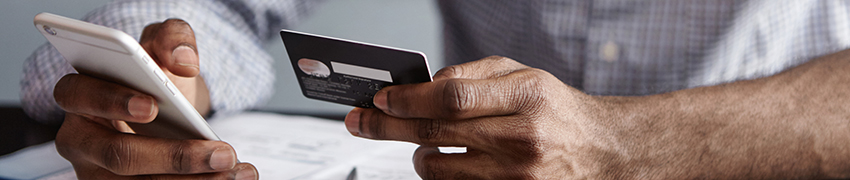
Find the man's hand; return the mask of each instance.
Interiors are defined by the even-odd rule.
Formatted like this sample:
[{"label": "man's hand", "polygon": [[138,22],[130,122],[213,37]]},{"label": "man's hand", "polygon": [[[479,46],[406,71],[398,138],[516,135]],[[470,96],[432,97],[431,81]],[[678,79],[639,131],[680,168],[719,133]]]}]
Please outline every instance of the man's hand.
[{"label": "man's hand", "polygon": [[[158,109],[155,98],[129,88],[85,75],[69,74],[60,79],[55,88],[54,95],[58,104],[67,112],[65,120],[57,135],[56,141],[57,149],[61,155],[72,163],[79,179],[257,179],[258,175],[255,167],[247,163],[238,163],[235,152],[229,144],[220,141],[167,139],[135,135],[125,121],[140,123],[150,123],[157,115]],[[176,19],[171,19],[161,23],[152,24],[145,28],[140,43],[179,89],[202,114],[209,113],[209,92],[199,74],[199,62],[193,30],[186,22]]]},{"label": "man's hand", "polygon": [[[525,66],[506,58],[494,57],[446,68],[436,74],[433,82],[385,87],[375,95],[374,102],[379,109],[354,109],[346,117],[345,124],[353,135],[371,139],[407,141],[422,145],[413,155],[417,173],[424,179],[586,179],[593,178],[616,179],[791,179],[850,178],[850,119],[850,90],[850,49],[834,54],[822,57],[770,77],[646,96],[621,97],[589,96],[564,84],[547,72]],[[439,146],[467,147],[467,154],[444,154],[438,151]]]},{"label": "man's hand", "polygon": [[157,23],[149,25],[145,28],[140,39],[140,44],[157,63],[163,71],[187,99],[198,111],[202,115],[208,114],[210,110],[209,90],[199,73],[199,60],[196,46],[194,33],[189,24],[182,20],[176,19],[169,19],[162,23]]},{"label": "man's hand", "polygon": [[[588,171],[587,167],[596,168],[610,166],[605,160],[616,157],[610,150],[615,147],[593,131],[601,127],[594,124],[591,120],[604,119],[608,108],[590,96],[567,86],[545,71],[528,67],[510,59],[494,56],[470,63],[448,67],[438,72],[431,83],[385,87],[375,95],[374,102],[379,109],[353,109],[346,118],[346,126],[353,135],[372,139],[408,141],[422,145],[414,154],[414,164],[419,175],[426,179],[532,179],[558,177],[590,177],[599,171]],[[441,154],[437,146],[454,146],[467,147],[467,154]],[[608,177],[618,177],[615,173]]]}]

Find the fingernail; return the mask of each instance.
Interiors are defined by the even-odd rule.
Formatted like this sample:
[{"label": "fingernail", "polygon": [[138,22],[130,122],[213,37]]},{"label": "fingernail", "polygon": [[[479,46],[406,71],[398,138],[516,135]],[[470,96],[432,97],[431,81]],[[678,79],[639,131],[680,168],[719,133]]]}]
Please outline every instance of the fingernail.
[{"label": "fingernail", "polygon": [[154,107],[154,102],[153,98],[145,96],[134,96],[129,100],[128,105],[128,110],[133,117],[142,118],[146,118],[152,116],[153,111]]},{"label": "fingernail", "polygon": [[356,136],[360,136],[360,127],[359,129],[360,123],[360,116],[362,109],[360,108],[356,108],[349,112],[345,118],[345,124],[347,129],[352,135]]},{"label": "fingernail", "polygon": [[239,180],[247,180],[258,179],[256,171],[252,168],[245,168],[243,169],[238,171],[236,175],[236,179]]},{"label": "fingernail", "polygon": [[381,90],[376,93],[373,99],[373,103],[376,107],[380,109],[385,110],[387,109],[387,91],[385,90]]},{"label": "fingernail", "polygon": [[198,59],[197,55],[193,49],[187,46],[183,45],[181,45],[174,49],[172,53],[172,57],[174,58],[176,64],[182,66],[197,68],[198,68]]},{"label": "fingernail", "polygon": [[236,163],[236,157],[235,153],[232,149],[228,148],[220,148],[216,150],[215,150],[210,157],[210,167],[216,170],[229,169],[234,167]]}]

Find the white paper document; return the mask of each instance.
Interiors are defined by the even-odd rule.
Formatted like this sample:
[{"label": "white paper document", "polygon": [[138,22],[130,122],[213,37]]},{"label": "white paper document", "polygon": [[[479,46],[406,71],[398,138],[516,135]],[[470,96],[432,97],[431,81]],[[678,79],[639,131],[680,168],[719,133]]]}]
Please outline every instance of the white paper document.
[{"label": "white paper document", "polygon": [[209,123],[219,136],[235,148],[240,161],[249,162],[253,164],[258,168],[261,179],[345,179],[353,168],[357,167],[357,180],[419,179],[413,168],[412,159],[412,154],[418,146],[410,143],[386,141],[375,141],[355,137],[349,134],[343,122],[300,116],[285,116],[276,114],[260,113],[247,113],[229,118],[213,120]]},{"label": "white paper document", "polygon": [[[386,141],[375,141],[355,137],[349,134],[343,122],[302,116],[291,116],[269,113],[249,112],[229,117],[213,119],[208,122],[222,140],[229,143],[235,148],[239,160],[251,163],[258,168],[260,179],[305,179],[328,180],[345,180],[356,167],[356,180],[393,180],[420,179],[413,168],[412,155],[417,145],[410,143]],[[27,174],[0,171],[0,178],[25,179],[76,179],[68,162],[57,155],[52,141],[48,143],[0,157],[0,167],[8,166],[32,170]],[[58,162],[65,162],[58,167],[43,168],[44,162]]]}]

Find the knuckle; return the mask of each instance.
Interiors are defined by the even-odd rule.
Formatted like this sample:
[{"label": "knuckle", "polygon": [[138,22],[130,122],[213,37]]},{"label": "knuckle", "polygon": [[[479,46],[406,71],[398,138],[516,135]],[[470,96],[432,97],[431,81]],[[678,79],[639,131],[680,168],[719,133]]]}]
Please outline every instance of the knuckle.
[{"label": "knuckle", "polygon": [[180,143],[176,143],[172,144],[169,148],[169,152],[171,155],[170,159],[171,161],[171,167],[173,171],[182,174],[188,173],[193,171],[192,166],[192,157],[187,151],[193,142],[189,141],[189,142],[184,141]]},{"label": "knuckle", "polygon": [[151,40],[154,35],[157,34],[162,24],[163,23],[153,23],[148,25],[143,29],[142,34],[139,43],[143,45],[148,44]]},{"label": "knuckle", "polygon": [[545,149],[548,149],[545,136],[537,122],[531,120],[525,122],[515,123],[515,130],[501,137],[496,139],[501,145],[501,149],[502,153],[510,155],[512,157],[512,164],[521,165],[517,167],[524,165],[538,164],[543,159],[546,154]]},{"label": "knuckle", "polygon": [[484,59],[486,61],[489,63],[500,66],[506,66],[510,67],[519,66],[523,66],[520,63],[510,58],[505,57],[501,56],[493,55],[495,56],[490,56]]},{"label": "knuckle", "polygon": [[[55,143],[58,154],[59,154],[63,157],[72,161],[74,160],[70,159],[76,156],[74,152],[72,150],[75,143],[71,142],[70,135],[67,135],[71,132],[68,132],[67,128],[63,125],[57,133],[56,140],[55,138]],[[68,124],[67,119],[64,124]]]},{"label": "knuckle", "polygon": [[461,66],[455,65],[453,66],[449,66],[442,69],[435,73],[435,78],[452,78],[461,77],[462,75],[463,69]]},{"label": "knuckle", "polygon": [[64,76],[58,81],[54,87],[53,95],[55,100],[64,110],[69,111],[73,104],[71,102],[75,102],[74,98],[78,96],[74,94],[76,94],[78,86],[78,76],[71,74]]},{"label": "knuckle", "polygon": [[550,98],[547,98],[549,90],[554,90],[550,87],[557,82],[550,82],[552,78],[548,78],[551,76],[548,72],[538,69],[530,68],[521,71],[522,75],[515,80],[520,83],[512,91],[512,99],[514,99],[518,109],[532,110],[527,108],[542,107],[542,103],[547,103]]},{"label": "knuckle", "polygon": [[127,102],[134,94],[134,92],[120,85],[81,75],[69,75],[62,78],[56,85],[54,92],[54,98],[59,106],[67,112],[100,115],[112,115],[112,113],[124,113],[129,115],[127,108]]},{"label": "knuckle", "polygon": [[438,152],[423,155],[422,160],[419,165],[418,173],[422,179],[430,180],[433,179],[491,179],[469,170],[457,169],[453,169],[452,166],[456,165],[457,161],[453,161],[450,157],[443,156]]},{"label": "knuckle", "polygon": [[422,144],[428,146],[436,146],[438,142],[439,142],[443,139],[445,132],[445,121],[436,120],[428,119],[422,119],[418,121],[417,137]]},{"label": "knuckle", "polygon": [[164,21],[164,24],[184,24],[188,25],[189,24],[185,21],[179,18],[169,18]]},{"label": "knuckle", "polygon": [[103,110],[107,112],[112,112],[126,116],[133,117],[130,113],[129,108],[127,107],[130,99],[131,99],[133,95],[132,94],[118,95],[117,94],[113,96],[108,96],[106,103],[96,103],[98,106],[98,110]]},{"label": "knuckle", "polygon": [[474,110],[476,104],[475,100],[476,90],[474,86],[457,79],[447,80],[443,90],[442,108],[444,111],[441,116],[448,119],[454,119],[463,116],[464,114]]},{"label": "knuckle", "polygon": [[497,55],[492,55],[487,57],[486,57],[481,60],[488,61],[499,62],[508,60],[512,60],[509,58]]},{"label": "knuckle", "polygon": [[386,131],[384,130],[385,124],[389,117],[375,110],[368,110],[361,113],[361,123],[367,123],[368,129],[369,130],[363,129],[361,124],[361,133],[365,132],[365,134],[374,139],[387,139]]},{"label": "knuckle", "polygon": [[80,153],[80,147],[91,147],[92,141],[91,134],[85,132],[80,130],[75,127],[78,123],[78,119],[74,119],[72,114],[68,113],[63,124],[61,126],[57,133],[55,141],[56,148],[58,153],[63,157],[71,162],[75,162],[81,159]]},{"label": "knuckle", "polygon": [[443,166],[444,164],[449,163],[435,154],[425,154],[422,158],[421,165],[420,163],[421,169],[420,167],[421,173],[421,178],[426,179],[443,179],[445,172],[442,170],[446,169]]},{"label": "knuckle", "polygon": [[[537,164],[541,159],[542,154],[539,149],[537,149],[535,143],[530,141],[526,141],[522,139],[511,139],[507,140],[503,140],[505,147],[510,147],[503,150],[510,152],[505,152],[514,157],[511,159],[511,163],[514,163],[518,165],[528,165]],[[522,166],[518,166],[517,168]]]},{"label": "knuckle", "polygon": [[179,45],[185,45],[191,47],[192,49],[196,49],[194,45],[194,32],[191,26],[185,21],[181,19],[168,19],[163,22],[158,31],[154,34],[156,42],[162,50],[168,50],[168,52],[174,48]]},{"label": "knuckle", "polygon": [[133,93],[119,85],[107,84],[102,84],[94,88],[103,93],[98,94],[90,93],[84,94],[84,96],[95,96],[93,97],[86,97],[91,99],[84,102],[90,103],[90,108],[95,108],[88,111],[92,112],[96,112],[110,114],[117,113],[125,115],[130,115],[129,109],[127,107],[129,101],[134,95]]},{"label": "knuckle", "polygon": [[528,73],[533,75],[533,77],[542,79],[545,77],[550,76],[555,77],[548,72],[544,70],[536,68],[528,68],[524,70],[529,72]]},{"label": "knuckle", "polygon": [[163,22],[162,29],[165,29],[166,34],[167,33],[172,33],[176,32],[180,33],[193,34],[192,32],[193,32],[191,27],[189,23],[181,19],[173,18],[172,19],[168,19]]},{"label": "knuckle", "polygon": [[130,146],[126,139],[119,136],[110,139],[113,140],[103,146],[101,152],[101,160],[102,166],[112,172],[119,175],[133,175],[129,173],[131,173],[135,159],[130,151],[131,151]]}]

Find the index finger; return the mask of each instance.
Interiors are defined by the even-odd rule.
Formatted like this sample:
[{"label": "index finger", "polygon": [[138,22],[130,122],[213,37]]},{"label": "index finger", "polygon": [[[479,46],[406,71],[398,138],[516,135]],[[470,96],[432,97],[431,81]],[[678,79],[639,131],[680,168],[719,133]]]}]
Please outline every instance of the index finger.
[{"label": "index finger", "polygon": [[542,86],[544,79],[539,77],[540,73],[546,73],[538,69],[524,69],[493,79],[446,79],[433,82],[417,84],[392,86],[384,88],[377,93],[374,98],[374,105],[389,115],[404,118],[455,119],[467,119],[476,117],[506,115],[515,113],[529,107],[533,107],[542,101],[543,95],[546,89]]},{"label": "index finger", "polygon": [[57,134],[57,149],[63,157],[71,159],[83,159],[119,175],[166,174],[190,174],[229,171],[237,164],[236,151],[228,144],[220,141],[198,140],[181,140],[150,137],[116,132],[98,123],[107,120],[97,118],[91,119],[67,113],[65,123]]},{"label": "index finger", "polygon": [[509,178],[505,177],[506,170],[502,168],[488,155],[477,151],[473,151],[465,153],[445,154],[441,153],[437,147],[421,146],[414,151],[413,160],[415,170],[420,177],[425,180],[434,179],[524,179],[515,177]]},{"label": "index finger", "polygon": [[522,69],[529,68],[529,67],[509,58],[498,56],[490,56],[479,60],[458,65],[450,66],[444,68],[435,73],[433,80],[442,80],[454,78],[469,79],[489,79],[505,75],[517,70]]},{"label": "index finger", "polygon": [[123,86],[84,75],[74,74],[69,74],[61,78],[54,87],[54,96],[55,100],[60,106],[64,110],[70,113],[77,113],[117,120],[122,120],[139,123],[147,123],[154,120],[158,113],[158,105],[153,97]]},{"label": "index finger", "polygon": [[158,64],[178,76],[191,77],[197,76],[199,72],[199,61],[196,42],[194,32],[190,25],[186,22],[180,19],[169,19],[161,23],[157,23],[149,25],[143,31],[140,43]]}]

